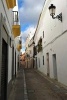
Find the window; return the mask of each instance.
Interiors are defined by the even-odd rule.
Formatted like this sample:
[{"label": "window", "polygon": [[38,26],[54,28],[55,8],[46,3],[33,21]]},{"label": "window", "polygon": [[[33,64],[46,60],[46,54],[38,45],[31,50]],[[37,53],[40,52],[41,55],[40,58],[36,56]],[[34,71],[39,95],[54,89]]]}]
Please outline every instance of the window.
[{"label": "window", "polygon": [[44,55],[43,57],[43,66],[44,64]]},{"label": "window", "polygon": [[44,30],[43,32],[43,39],[44,37]]}]

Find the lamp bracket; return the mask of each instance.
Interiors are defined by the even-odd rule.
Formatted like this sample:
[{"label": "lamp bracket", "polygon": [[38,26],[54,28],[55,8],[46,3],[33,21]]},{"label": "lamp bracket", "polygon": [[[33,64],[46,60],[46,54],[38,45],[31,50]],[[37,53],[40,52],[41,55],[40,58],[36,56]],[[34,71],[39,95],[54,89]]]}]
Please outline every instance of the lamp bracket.
[{"label": "lamp bracket", "polygon": [[62,22],[62,13],[61,13],[55,17],[53,15],[52,18],[55,19],[56,18]]}]

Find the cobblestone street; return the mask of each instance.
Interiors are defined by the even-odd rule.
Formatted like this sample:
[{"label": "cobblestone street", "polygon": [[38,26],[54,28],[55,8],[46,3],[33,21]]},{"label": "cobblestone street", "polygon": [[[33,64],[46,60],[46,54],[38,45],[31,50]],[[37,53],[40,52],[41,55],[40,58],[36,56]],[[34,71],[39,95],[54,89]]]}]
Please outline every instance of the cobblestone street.
[{"label": "cobblestone street", "polygon": [[[13,88],[10,95],[8,100],[67,100],[67,90],[61,85],[57,82],[56,82],[53,80],[52,80],[39,72],[39,71],[32,69],[24,69],[24,70],[21,68],[18,73],[17,76],[17,77],[14,82],[13,84]],[[25,76],[25,80],[24,78]]]},{"label": "cobblestone street", "polygon": [[25,70],[26,82],[27,86],[28,98],[30,100],[67,100],[67,90],[65,89],[61,86],[57,84],[50,80],[48,80],[46,76],[43,77],[42,75],[38,73],[39,72],[32,69],[27,69]]},{"label": "cobblestone street", "polygon": [[23,69],[20,69],[18,73],[16,78],[13,83],[13,87],[10,95],[8,99],[9,100],[24,100],[24,88],[23,90],[24,86],[23,75]]}]

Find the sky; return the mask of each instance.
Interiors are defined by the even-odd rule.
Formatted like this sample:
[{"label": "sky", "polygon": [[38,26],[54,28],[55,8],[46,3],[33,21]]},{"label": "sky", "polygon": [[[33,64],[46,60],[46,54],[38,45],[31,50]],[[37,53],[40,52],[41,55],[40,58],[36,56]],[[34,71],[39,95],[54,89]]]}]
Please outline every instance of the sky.
[{"label": "sky", "polygon": [[18,6],[19,16],[21,28],[21,32],[22,40],[22,45],[23,49],[22,47],[22,54],[25,50],[25,42],[28,35],[28,34],[32,37],[34,35],[36,28],[40,13],[41,13],[43,6],[45,0],[18,0]]}]

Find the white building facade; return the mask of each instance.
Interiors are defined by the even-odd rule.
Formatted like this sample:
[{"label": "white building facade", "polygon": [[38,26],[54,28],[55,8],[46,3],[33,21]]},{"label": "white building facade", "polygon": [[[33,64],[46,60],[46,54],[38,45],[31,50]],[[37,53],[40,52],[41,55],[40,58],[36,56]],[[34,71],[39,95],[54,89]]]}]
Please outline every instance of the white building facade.
[{"label": "white building facade", "polygon": [[[14,27],[13,9],[15,5],[16,7],[16,0],[0,0],[0,100],[7,100],[12,86],[12,81],[16,75],[18,67],[18,65],[19,59],[18,61],[19,56],[19,52],[16,47],[15,44],[15,38],[16,36],[20,35],[19,32],[20,34],[20,28],[18,33],[18,31],[15,32],[14,30],[16,29],[17,31],[17,27],[16,26]],[[18,35],[15,34],[15,37],[14,34],[15,33],[17,33]]]},{"label": "white building facade", "polygon": [[[38,23],[37,28],[35,32],[34,39],[35,43],[35,47],[37,45],[40,37],[42,37],[42,49],[39,53],[38,51],[36,56],[35,54],[35,59],[36,63],[35,63],[37,67],[38,70],[47,75],[51,78],[58,80],[58,82],[63,83],[61,84],[67,85],[67,78],[66,80],[67,74],[67,45],[66,47],[67,41],[67,15],[66,13],[67,9],[67,1],[65,0],[46,0],[44,6],[40,15],[40,17]],[[56,19],[54,19],[50,16],[49,9],[48,9],[51,4],[55,5],[56,7],[56,12],[55,16],[61,13],[62,11],[62,23],[60,20]]]},{"label": "white building facade", "polygon": [[30,40],[29,36],[26,41],[26,47],[25,56],[26,58],[25,63],[25,67],[28,68],[33,68],[34,67],[33,63],[34,65],[34,58],[33,60],[34,56],[34,41],[33,36]]}]

